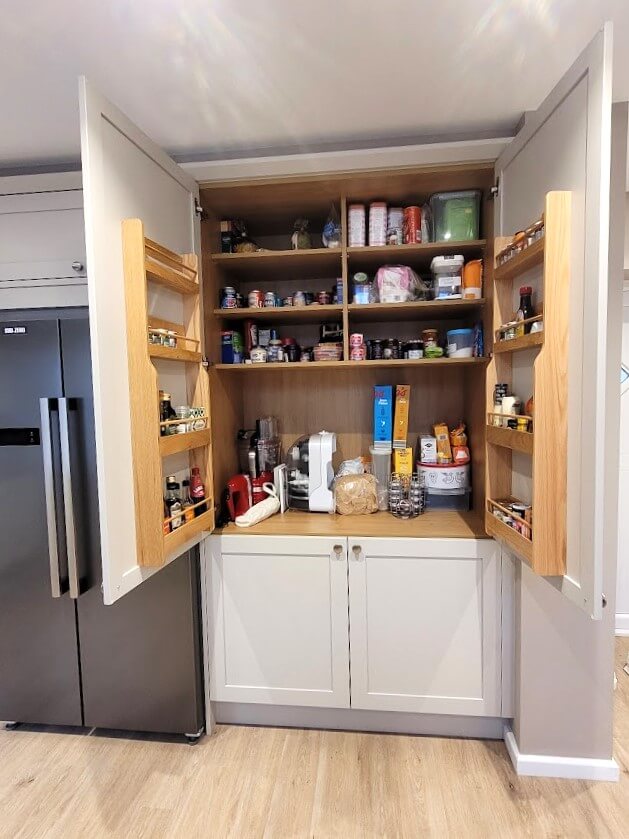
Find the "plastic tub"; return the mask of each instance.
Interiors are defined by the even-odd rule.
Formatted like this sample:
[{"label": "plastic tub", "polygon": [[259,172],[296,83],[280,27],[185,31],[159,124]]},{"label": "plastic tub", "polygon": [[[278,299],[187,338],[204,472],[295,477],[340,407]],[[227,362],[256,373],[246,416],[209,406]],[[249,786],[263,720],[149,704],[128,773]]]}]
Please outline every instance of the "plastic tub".
[{"label": "plastic tub", "polygon": [[470,467],[469,463],[463,464],[425,464],[417,463],[417,469],[421,486],[430,491],[437,490],[445,490],[462,489],[466,490],[470,488]]},{"label": "plastic tub", "polygon": [[453,255],[451,256],[440,256],[434,257],[431,263],[431,270],[433,277],[433,291],[435,299],[441,299],[462,298],[462,276],[464,261],[463,255]]},{"label": "plastic tub", "polygon": [[425,505],[427,510],[469,511],[470,507],[470,499],[471,493],[469,489],[451,490],[426,489],[425,494]]},{"label": "plastic tub", "polygon": [[481,190],[467,190],[463,191],[436,193],[430,197],[430,206],[432,215],[433,233],[433,241],[457,241],[474,240],[479,238],[479,226],[481,195]]},{"label": "plastic tub", "polygon": [[472,357],[473,353],[473,330],[469,328],[464,328],[460,329],[450,330],[447,333],[447,343],[448,357],[455,358]]},{"label": "plastic tub", "polygon": [[370,446],[370,451],[372,459],[373,473],[377,482],[376,494],[377,494],[378,509],[384,511],[388,510],[388,486],[391,473],[391,463],[392,449],[378,449]]}]

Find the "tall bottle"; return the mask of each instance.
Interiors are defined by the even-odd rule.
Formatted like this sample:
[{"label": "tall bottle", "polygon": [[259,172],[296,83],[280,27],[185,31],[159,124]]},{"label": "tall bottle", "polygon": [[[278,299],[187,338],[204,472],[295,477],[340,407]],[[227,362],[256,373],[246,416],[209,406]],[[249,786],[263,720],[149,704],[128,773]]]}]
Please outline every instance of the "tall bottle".
[{"label": "tall bottle", "polygon": [[[191,470],[190,485],[190,497],[193,505],[201,501],[205,500],[205,488],[200,476],[200,472],[199,467],[193,467]],[[199,516],[207,511],[207,504],[201,504],[197,507],[195,507],[194,512],[195,516]]]},{"label": "tall bottle", "polygon": [[192,520],[195,516],[195,512],[192,506],[193,503],[190,496],[190,480],[182,480],[182,503],[184,519],[186,523]]},{"label": "tall bottle", "polygon": [[182,526],[184,520],[182,515],[183,511],[180,496],[180,485],[176,480],[175,476],[168,476],[166,480],[166,489],[165,504],[168,515],[167,517],[172,519],[170,523],[170,530],[173,531]]},{"label": "tall bottle", "polygon": [[[176,418],[176,413],[172,407],[171,402],[171,394],[163,391],[159,391],[160,405],[160,422],[166,422],[172,419]],[[174,430],[174,426],[162,425],[160,427],[160,432],[161,436],[167,436]]]},{"label": "tall bottle", "polygon": [[[532,287],[528,286],[524,286],[520,288],[520,302],[518,310],[516,314],[516,321],[523,321],[533,317],[534,313],[532,302]],[[517,337],[530,333],[532,323],[520,323],[516,329],[516,333]]]}]

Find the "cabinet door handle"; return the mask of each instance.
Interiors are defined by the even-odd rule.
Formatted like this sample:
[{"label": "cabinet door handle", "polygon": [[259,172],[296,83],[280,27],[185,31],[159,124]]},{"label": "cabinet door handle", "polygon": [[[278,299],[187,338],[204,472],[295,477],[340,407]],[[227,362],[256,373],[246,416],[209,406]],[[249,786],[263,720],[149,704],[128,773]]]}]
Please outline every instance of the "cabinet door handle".
[{"label": "cabinet door handle", "polygon": [[362,550],[360,546],[356,545],[352,547],[352,550],[354,554],[354,560],[359,562],[362,558]]},{"label": "cabinet door handle", "polygon": [[343,560],[344,558],[343,553],[344,553],[342,545],[335,545],[333,548],[336,560]]}]

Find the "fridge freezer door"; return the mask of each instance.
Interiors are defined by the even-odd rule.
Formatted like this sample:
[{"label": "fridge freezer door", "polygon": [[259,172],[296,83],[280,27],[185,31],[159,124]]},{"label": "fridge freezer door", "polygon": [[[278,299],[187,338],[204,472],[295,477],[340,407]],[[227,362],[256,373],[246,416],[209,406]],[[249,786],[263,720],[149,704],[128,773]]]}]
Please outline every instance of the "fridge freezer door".
[{"label": "fridge freezer door", "polygon": [[[81,725],[82,721],[75,608],[67,594],[54,598],[51,585],[42,444],[15,445],[15,436],[5,445],[0,445],[0,484],[3,500],[0,506],[0,719],[57,725]],[[7,395],[0,402],[0,428],[39,428],[41,438],[40,397],[63,395],[59,343],[59,326],[57,320],[9,321],[0,319],[0,393]],[[54,476],[53,489],[60,524],[62,515],[57,422],[53,411],[51,443]],[[58,549],[63,579],[65,549],[60,528]]]}]

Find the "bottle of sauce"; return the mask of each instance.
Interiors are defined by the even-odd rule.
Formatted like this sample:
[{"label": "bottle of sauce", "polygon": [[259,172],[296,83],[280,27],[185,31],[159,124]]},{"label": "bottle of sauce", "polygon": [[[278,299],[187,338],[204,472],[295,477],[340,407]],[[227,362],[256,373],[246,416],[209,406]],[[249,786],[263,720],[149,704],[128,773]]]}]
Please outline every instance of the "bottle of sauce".
[{"label": "bottle of sauce", "polygon": [[[534,317],[534,312],[532,302],[532,288],[529,286],[522,286],[520,289],[520,302],[515,321],[519,322]],[[525,323],[517,325],[516,332],[516,337],[520,337],[531,332],[531,323]]]},{"label": "bottle of sauce", "polygon": [[[193,467],[191,470],[190,485],[190,497],[193,505],[201,501],[205,500],[205,489],[202,480],[201,480],[199,467]],[[207,511],[207,504],[202,504],[194,508],[194,515],[199,516]]]},{"label": "bottle of sauce", "polygon": [[195,516],[195,512],[192,506],[193,503],[190,496],[190,489],[189,491],[190,484],[189,480],[182,480],[182,503],[184,519],[186,523],[192,520]]},{"label": "bottle of sauce", "polygon": [[183,522],[183,510],[180,498],[180,485],[176,480],[175,476],[168,476],[166,480],[166,491],[165,504],[168,515],[167,517],[172,519],[170,523],[170,530],[173,531],[182,526]]},{"label": "bottle of sauce", "polygon": [[[176,413],[172,407],[171,402],[171,394],[166,392],[160,391],[160,422],[165,422],[176,418]],[[160,426],[160,436],[167,436],[174,430],[173,426],[164,425]]]}]

